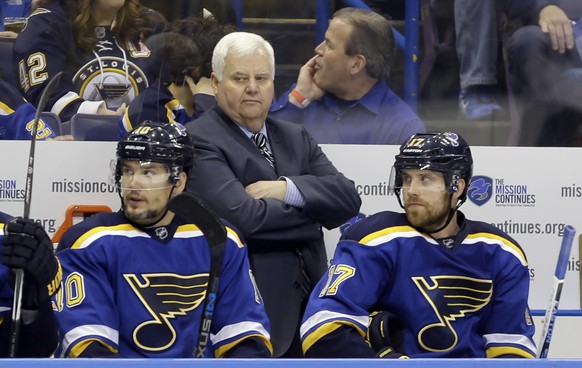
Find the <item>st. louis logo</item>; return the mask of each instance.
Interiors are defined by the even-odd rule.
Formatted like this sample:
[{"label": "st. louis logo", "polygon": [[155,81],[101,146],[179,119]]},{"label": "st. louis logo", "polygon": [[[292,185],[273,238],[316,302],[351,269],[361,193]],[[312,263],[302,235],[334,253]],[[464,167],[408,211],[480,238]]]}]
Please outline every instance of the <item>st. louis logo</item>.
[{"label": "st. louis logo", "polygon": [[474,176],[471,180],[467,195],[470,201],[481,207],[483,205],[492,197],[493,183],[493,179],[485,176]]}]

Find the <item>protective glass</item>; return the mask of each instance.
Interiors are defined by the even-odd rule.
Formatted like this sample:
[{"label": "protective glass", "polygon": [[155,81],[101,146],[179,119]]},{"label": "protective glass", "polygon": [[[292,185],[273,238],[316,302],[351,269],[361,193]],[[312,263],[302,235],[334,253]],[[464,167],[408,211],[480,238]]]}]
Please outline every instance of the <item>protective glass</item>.
[{"label": "protective glass", "polygon": [[445,181],[442,172],[419,169],[401,169],[397,170],[393,165],[391,172],[389,182],[389,189],[394,193],[402,195],[404,191],[412,189],[424,192],[443,193],[447,192]]},{"label": "protective glass", "polygon": [[171,173],[168,166],[165,164],[148,161],[132,161],[134,160],[120,161],[113,160],[110,164],[110,171],[115,181],[115,185],[123,190],[150,190],[166,188],[172,186],[170,181]]}]

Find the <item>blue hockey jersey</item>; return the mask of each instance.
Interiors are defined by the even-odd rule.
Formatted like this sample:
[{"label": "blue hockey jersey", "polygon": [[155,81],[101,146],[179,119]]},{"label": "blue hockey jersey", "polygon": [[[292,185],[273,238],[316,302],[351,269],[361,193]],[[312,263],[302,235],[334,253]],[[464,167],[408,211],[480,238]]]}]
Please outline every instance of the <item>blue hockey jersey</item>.
[{"label": "blue hockey jersey", "polygon": [[186,111],[179,101],[175,99],[167,87],[159,80],[146,89],[130,103],[124,115],[120,118],[119,125],[120,139],[122,139],[131,131],[146,120],[169,123],[176,122],[183,124],[191,120]]},{"label": "blue hockey jersey", "polygon": [[[4,80],[0,78],[0,140],[30,140],[34,127],[34,119],[36,112],[35,107],[26,101],[21,95],[17,89]],[[56,135],[50,127],[40,118],[36,137],[39,141]]]},{"label": "blue hockey jersey", "polygon": [[[125,358],[190,358],[197,343],[210,265],[210,249],[199,228],[176,217],[170,225],[142,230],[130,225],[122,212],[97,214],[69,229],[62,238],[57,255],[63,267],[63,287],[53,300],[62,340],[57,357],[77,357],[91,341],[97,341]],[[228,238],[224,254],[222,273],[212,323],[209,347],[206,351],[208,356],[222,357],[239,343],[250,337],[258,338],[271,351],[269,324],[261,299],[250,270],[246,248],[237,233],[228,227]]]},{"label": "blue hockey jersey", "polygon": [[533,341],[534,327],[528,308],[529,274],[525,254],[516,242],[498,229],[486,223],[466,220],[462,213],[458,213],[461,229],[458,235],[443,244],[409,225],[404,214],[389,212],[381,212],[358,222],[349,228],[339,242],[326,276],[321,279],[311,295],[301,328],[301,333],[304,351],[326,343],[330,344],[329,353],[332,357],[334,349],[350,349],[350,341],[326,341],[325,337],[344,325],[358,332],[350,335],[362,341],[367,332],[369,313],[375,310],[387,310],[396,315],[404,325],[401,352],[413,358],[474,358],[495,357],[508,354],[535,358],[536,348]]}]

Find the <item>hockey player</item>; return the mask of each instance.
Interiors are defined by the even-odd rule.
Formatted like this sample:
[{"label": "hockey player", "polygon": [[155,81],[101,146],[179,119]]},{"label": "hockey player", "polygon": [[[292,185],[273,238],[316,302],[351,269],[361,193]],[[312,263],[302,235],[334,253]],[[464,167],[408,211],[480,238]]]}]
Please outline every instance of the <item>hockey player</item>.
[{"label": "hockey player", "polygon": [[14,278],[11,274],[11,269],[24,269],[24,276],[20,329],[16,352],[16,357],[50,357],[56,348],[57,342],[57,327],[50,303],[50,296],[55,293],[60,283],[62,274],[58,262],[53,253],[53,245],[43,227],[34,221],[20,218],[14,218],[0,211],[0,242],[2,250],[2,261],[0,268],[0,357],[7,357],[9,353],[9,347],[13,301],[13,290]]},{"label": "hockey player", "polygon": [[[192,356],[198,337],[210,265],[210,249],[203,235],[196,226],[175,215],[166,208],[169,199],[184,191],[188,173],[193,163],[194,146],[181,124],[145,122],[117,144],[117,160],[112,173],[121,198],[122,208],[118,213],[99,213],[70,228],[63,236],[57,254],[62,264],[64,286],[54,299],[56,314],[62,339],[57,355],[61,357],[184,358]],[[208,357],[269,357],[271,353],[269,322],[251,274],[245,245],[235,230],[229,227],[218,294],[216,298],[208,352]]]},{"label": "hockey player", "polygon": [[[459,135],[452,133],[420,133],[412,136],[401,146],[393,167],[390,184],[406,213],[381,212],[366,218],[349,227],[340,239],[327,275],[320,280],[311,295],[301,328],[303,349],[307,357],[341,357],[434,358],[536,357],[536,349],[533,341],[534,327],[528,308],[529,274],[525,254],[516,241],[498,229],[486,223],[468,220],[458,209],[465,200],[472,173],[472,158],[469,146]],[[385,336],[390,324],[401,323],[399,347],[386,336],[384,342],[371,339],[372,347],[364,340],[369,328],[369,313],[375,310],[390,311],[396,318],[383,327]],[[382,337],[376,330],[369,335]]]},{"label": "hockey player", "polygon": [[86,0],[43,0],[40,7],[35,10],[27,20],[27,24],[19,34],[14,45],[13,65],[18,65],[18,70],[10,71],[18,73],[21,91],[27,100],[36,106],[45,85],[59,71],[65,71],[58,90],[48,102],[47,109],[59,115],[61,121],[68,121],[76,112],[108,114],[116,113],[121,114],[125,109],[124,103],[128,103],[151,83],[152,76],[146,75],[144,70],[151,53],[141,43],[144,33],[148,32],[146,9],[140,6],[137,0],[108,0],[104,1]]},{"label": "hockey player", "polygon": [[200,52],[193,40],[185,36],[170,31],[152,36],[146,41],[146,45],[152,52],[152,58],[150,67],[158,76],[157,81],[146,89],[131,102],[119,122],[120,140],[144,121],[175,122],[184,124],[191,120],[194,110],[192,93],[186,81],[187,76],[198,80],[202,61]]}]

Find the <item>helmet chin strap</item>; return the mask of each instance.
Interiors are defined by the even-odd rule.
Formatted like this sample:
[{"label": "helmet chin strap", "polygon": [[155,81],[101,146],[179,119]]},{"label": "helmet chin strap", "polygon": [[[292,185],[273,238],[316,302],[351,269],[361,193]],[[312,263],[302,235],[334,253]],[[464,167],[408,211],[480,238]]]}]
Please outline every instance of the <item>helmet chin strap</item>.
[{"label": "helmet chin strap", "polygon": [[452,200],[453,196],[452,192],[449,196],[449,208],[451,208],[448,214],[447,219],[444,224],[437,229],[436,230],[428,231],[426,229],[422,229],[430,235],[440,232],[442,230],[447,227],[450,222],[459,208],[464,202],[464,200],[462,200],[458,203],[456,207],[452,208],[451,207]]}]

